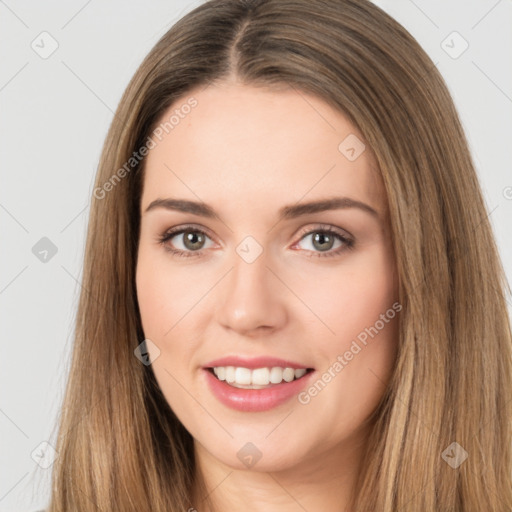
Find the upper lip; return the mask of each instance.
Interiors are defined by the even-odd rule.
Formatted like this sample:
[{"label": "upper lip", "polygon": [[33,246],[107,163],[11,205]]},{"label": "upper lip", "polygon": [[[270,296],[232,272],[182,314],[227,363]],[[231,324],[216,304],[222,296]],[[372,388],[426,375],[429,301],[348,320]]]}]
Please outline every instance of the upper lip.
[{"label": "upper lip", "polygon": [[311,367],[289,360],[284,360],[279,358],[264,356],[248,358],[237,356],[229,356],[211,361],[203,366],[205,368],[222,367],[231,366],[252,369],[268,367],[277,367],[299,369],[310,369]]}]

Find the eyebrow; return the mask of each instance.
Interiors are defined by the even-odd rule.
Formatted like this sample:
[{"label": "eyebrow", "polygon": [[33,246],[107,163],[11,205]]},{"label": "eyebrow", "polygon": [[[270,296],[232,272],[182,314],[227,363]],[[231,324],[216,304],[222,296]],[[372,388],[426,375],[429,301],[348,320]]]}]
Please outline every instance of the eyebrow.
[{"label": "eyebrow", "polygon": [[[346,197],[334,197],[325,199],[281,207],[278,213],[279,220],[283,220],[292,219],[307,214],[311,214],[330,210],[341,209],[356,208],[370,214],[377,219],[379,218],[378,212],[370,206],[360,201]],[[189,213],[208,218],[219,218],[214,209],[206,203],[181,199],[167,198],[165,199],[156,199],[149,204],[144,213],[159,208]]]}]

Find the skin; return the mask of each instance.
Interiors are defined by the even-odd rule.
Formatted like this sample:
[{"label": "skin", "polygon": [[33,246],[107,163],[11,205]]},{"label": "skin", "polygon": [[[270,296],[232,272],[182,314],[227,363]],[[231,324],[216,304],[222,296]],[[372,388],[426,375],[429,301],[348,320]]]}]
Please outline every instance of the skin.
[{"label": "skin", "polygon": [[[267,511],[342,510],[348,506],[369,427],[366,421],[378,404],[386,388],[396,356],[398,315],[386,325],[307,405],[294,398],[266,412],[240,412],[222,405],[206,386],[202,367],[211,360],[228,355],[260,356],[265,355],[292,359],[315,369],[318,378],[348,349],[359,334],[378,320],[397,299],[397,275],[390,234],[387,200],[376,162],[368,145],[356,161],[350,161],[337,148],[349,133],[364,138],[340,111],[334,110],[321,99],[292,88],[276,91],[228,82],[195,89],[161,116],[166,119],[192,95],[199,103],[148,153],[141,204],[141,227],[136,276],[136,284],[144,333],[161,351],[151,366],[167,401],[194,439],[196,460],[216,510]],[[336,209],[279,221],[276,214],[282,206],[342,195],[366,203],[377,211],[378,218],[358,208]],[[158,208],[144,212],[153,200],[172,197],[205,202],[213,207],[220,218],[210,219],[193,214]],[[190,245],[181,233],[165,243],[177,249],[200,252],[188,258],[172,255],[157,239],[172,228],[189,224],[208,232],[203,244]],[[334,245],[314,245],[312,231],[330,225],[356,241],[353,248],[329,257],[322,250],[333,253],[344,243],[335,238]],[[235,249],[246,236],[252,236],[264,251],[250,264],[240,257]],[[262,458],[249,470],[236,454],[249,441],[260,450]],[[193,507],[200,512],[211,510],[195,487]]]}]

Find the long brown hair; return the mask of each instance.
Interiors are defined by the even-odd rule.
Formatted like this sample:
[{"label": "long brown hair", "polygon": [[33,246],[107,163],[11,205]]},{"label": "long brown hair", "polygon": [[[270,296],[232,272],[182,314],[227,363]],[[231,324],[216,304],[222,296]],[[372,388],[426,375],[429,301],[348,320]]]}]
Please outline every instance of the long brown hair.
[{"label": "long brown hair", "polygon": [[[510,511],[512,507],[512,341],[505,295],[508,288],[465,135],[445,83],[432,61],[408,32],[382,10],[367,0],[210,0],[188,13],[161,38],[135,73],[120,102],[104,144],[91,205],[72,362],[60,419],[49,512],[92,511],[183,511],[190,508],[195,469],[192,438],[173,413],[159,389],[151,369],[133,355],[143,338],[134,280],[139,232],[139,210],[145,159],[129,160],[147,142],[163,112],[194,88],[234,76],[242,83],[276,88],[284,85],[313,94],[344,113],[363,135],[376,156],[388,197],[392,235],[400,281],[399,300],[402,305],[399,332],[399,348],[395,371],[378,409],[354,497],[354,511]],[[466,452],[468,458],[458,466],[448,462]]]}]

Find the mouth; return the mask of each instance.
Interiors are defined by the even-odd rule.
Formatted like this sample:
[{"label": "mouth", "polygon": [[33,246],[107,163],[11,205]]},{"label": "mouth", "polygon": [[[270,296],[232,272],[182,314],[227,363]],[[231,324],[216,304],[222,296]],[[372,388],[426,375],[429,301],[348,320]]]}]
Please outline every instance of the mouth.
[{"label": "mouth", "polygon": [[252,389],[256,390],[269,388],[284,383],[288,383],[299,380],[314,370],[313,368],[296,368],[275,366],[269,367],[252,368],[229,366],[217,366],[204,368],[218,380],[232,387],[242,389]]}]

